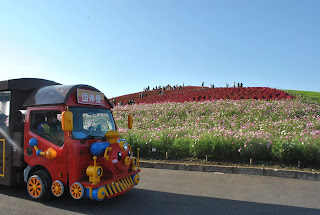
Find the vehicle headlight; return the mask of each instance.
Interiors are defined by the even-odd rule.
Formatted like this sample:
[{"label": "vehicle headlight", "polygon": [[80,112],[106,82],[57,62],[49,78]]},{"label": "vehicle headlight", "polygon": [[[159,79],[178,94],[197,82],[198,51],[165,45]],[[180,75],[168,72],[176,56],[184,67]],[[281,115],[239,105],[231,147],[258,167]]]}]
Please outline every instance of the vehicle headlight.
[{"label": "vehicle headlight", "polygon": [[97,171],[97,176],[100,177],[101,176],[103,171],[102,172],[102,168],[98,168]]},{"label": "vehicle headlight", "polygon": [[[89,177],[89,181],[92,182],[93,182],[94,178],[100,178],[103,174],[103,168],[100,166],[88,166],[86,170],[87,177],[88,175]],[[99,180],[100,182],[100,179]]]},{"label": "vehicle headlight", "polygon": [[128,145],[129,145],[126,140],[120,140],[119,145],[119,146],[121,150],[125,151],[129,149]]},{"label": "vehicle headlight", "polygon": [[123,147],[124,150],[127,150],[128,148],[128,143],[126,142],[124,142]]}]

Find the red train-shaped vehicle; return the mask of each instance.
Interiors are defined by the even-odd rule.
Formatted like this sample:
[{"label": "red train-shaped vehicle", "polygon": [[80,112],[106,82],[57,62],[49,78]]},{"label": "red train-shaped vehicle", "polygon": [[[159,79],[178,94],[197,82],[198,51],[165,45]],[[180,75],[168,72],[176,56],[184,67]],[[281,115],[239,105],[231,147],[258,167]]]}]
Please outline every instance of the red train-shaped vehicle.
[{"label": "red train-shaped vehicle", "polygon": [[[139,183],[139,149],[137,149],[137,158],[132,155],[132,149],[126,140],[121,139],[116,127],[111,110],[113,106],[103,93],[91,86],[85,85],[64,85],[48,80],[29,78],[0,81],[0,184],[10,186],[20,183],[26,182],[29,195],[34,199],[47,199],[51,196],[61,197],[65,192],[69,192],[74,199],[86,198],[100,201],[106,198],[110,198],[125,193]],[[128,127],[131,128],[133,123],[132,117],[128,115]]]}]

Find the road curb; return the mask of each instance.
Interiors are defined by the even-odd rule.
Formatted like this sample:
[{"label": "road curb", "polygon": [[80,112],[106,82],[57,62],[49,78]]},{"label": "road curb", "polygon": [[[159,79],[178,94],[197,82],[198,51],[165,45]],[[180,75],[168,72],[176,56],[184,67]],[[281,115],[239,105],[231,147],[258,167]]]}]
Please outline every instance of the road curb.
[{"label": "road curb", "polygon": [[271,169],[267,168],[249,167],[224,166],[216,165],[212,165],[190,164],[168,163],[151,161],[140,161],[140,167],[149,168],[163,169],[178,170],[192,171],[211,172],[237,174],[257,175],[268,176],[279,177],[290,178],[320,181],[320,173],[316,172],[298,171],[293,170]]}]

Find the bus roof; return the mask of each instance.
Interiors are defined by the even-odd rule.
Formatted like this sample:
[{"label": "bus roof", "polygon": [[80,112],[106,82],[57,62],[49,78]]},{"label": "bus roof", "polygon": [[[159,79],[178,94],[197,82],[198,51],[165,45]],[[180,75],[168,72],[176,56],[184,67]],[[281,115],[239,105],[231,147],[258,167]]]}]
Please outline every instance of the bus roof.
[{"label": "bus roof", "polygon": [[[100,91],[93,87],[88,85],[54,85],[50,86],[46,86],[36,90],[28,97],[24,104],[24,106],[29,106],[50,105],[54,105],[67,104],[69,98],[71,94],[71,93],[75,92],[76,89],[81,88],[89,89],[97,92],[101,92]],[[111,102],[105,97],[105,99],[109,104],[113,109],[113,106]]]},{"label": "bus roof", "polygon": [[[20,91],[23,95],[18,98],[23,99],[22,103],[24,107],[44,105],[51,105],[66,104],[68,100],[71,93],[78,88],[83,88],[90,89],[97,92],[101,92],[95,88],[91,86],[85,85],[62,85],[56,82],[48,80],[35,78],[22,78],[20,79],[15,79],[0,81],[0,91]],[[113,108],[112,104],[105,96],[105,100],[109,103],[112,109]]]},{"label": "bus roof", "polygon": [[22,78],[20,79],[15,79],[0,81],[0,91],[12,90],[27,91],[33,91],[39,88],[46,86],[56,85],[60,85],[60,84],[53,81],[43,79],[33,78]]}]

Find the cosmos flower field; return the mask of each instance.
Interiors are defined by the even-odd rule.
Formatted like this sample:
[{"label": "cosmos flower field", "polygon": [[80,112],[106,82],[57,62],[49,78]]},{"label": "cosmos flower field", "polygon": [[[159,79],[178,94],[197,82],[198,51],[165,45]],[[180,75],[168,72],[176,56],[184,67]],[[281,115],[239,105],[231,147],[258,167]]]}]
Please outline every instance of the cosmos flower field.
[{"label": "cosmos flower field", "polygon": [[[277,162],[289,164],[295,164],[299,161],[306,165],[320,166],[320,105],[304,103],[296,99],[288,100],[224,100],[193,102],[173,102],[150,104],[138,104],[130,106],[116,106],[113,110],[114,117],[121,137],[127,140],[135,148],[139,146],[142,158],[164,159],[167,153],[170,159],[186,159],[190,158],[203,159],[207,156],[208,160],[219,161],[247,161],[251,158],[256,161],[269,162]],[[131,113],[134,118],[134,126],[132,130],[127,130],[127,117]],[[152,152],[153,147],[156,151]]]}]

